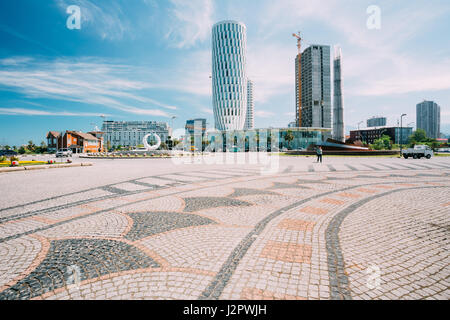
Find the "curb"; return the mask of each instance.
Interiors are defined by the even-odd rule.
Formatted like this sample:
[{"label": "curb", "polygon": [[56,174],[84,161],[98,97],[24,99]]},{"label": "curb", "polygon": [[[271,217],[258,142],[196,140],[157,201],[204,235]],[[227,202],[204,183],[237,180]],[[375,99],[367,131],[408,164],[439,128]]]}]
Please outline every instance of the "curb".
[{"label": "curb", "polygon": [[83,162],[81,163],[62,164],[46,165],[29,166],[15,167],[8,167],[0,168],[0,173],[5,173],[9,172],[22,171],[34,170],[53,169],[59,168],[76,167],[82,167],[91,166],[94,164],[91,162]]}]

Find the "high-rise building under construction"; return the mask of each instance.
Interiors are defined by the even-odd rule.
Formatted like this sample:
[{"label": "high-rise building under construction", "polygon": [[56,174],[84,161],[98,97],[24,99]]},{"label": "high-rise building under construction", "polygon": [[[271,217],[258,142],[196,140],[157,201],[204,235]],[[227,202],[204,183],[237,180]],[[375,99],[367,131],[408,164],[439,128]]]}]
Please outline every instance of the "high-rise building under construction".
[{"label": "high-rise building under construction", "polygon": [[331,110],[330,47],[322,45],[312,45],[302,52],[301,47],[301,43],[302,39],[300,33],[292,35],[297,39],[298,54],[295,59],[295,86],[296,104],[295,108],[296,120],[296,126],[301,127],[314,127],[331,128]]},{"label": "high-rise building under construction", "polygon": [[334,86],[333,109],[333,139],[338,141],[345,142],[344,125],[343,110],[343,99],[342,76],[341,68],[342,64],[342,55],[340,47],[335,47],[335,51],[333,63],[334,69]]},{"label": "high-rise building under construction", "polygon": [[330,51],[330,47],[323,45],[311,45],[301,53],[301,114],[301,127],[306,127],[331,128],[331,108]]}]

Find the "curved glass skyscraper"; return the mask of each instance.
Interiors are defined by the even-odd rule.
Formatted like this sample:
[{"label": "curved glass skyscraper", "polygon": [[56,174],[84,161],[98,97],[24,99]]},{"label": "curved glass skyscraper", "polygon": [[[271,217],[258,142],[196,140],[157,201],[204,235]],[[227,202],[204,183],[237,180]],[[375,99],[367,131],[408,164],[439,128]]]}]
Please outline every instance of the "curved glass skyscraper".
[{"label": "curved glass skyscraper", "polygon": [[245,124],[247,108],[247,83],[246,60],[246,26],[242,23],[234,21],[222,21],[215,24],[212,31],[212,77],[213,107],[216,130],[242,130]]}]

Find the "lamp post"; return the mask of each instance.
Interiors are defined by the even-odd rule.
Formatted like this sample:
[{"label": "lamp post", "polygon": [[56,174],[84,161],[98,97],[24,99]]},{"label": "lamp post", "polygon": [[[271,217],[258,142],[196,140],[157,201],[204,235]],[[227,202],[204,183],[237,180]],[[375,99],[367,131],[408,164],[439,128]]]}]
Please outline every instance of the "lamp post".
[{"label": "lamp post", "polygon": [[360,130],[359,132],[360,128],[360,124],[364,123],[362,122],[364,121],[359,121],[361,122],[358,122],[357,126],[358,124],[358,136],[360,140],[362,136]]},{"label": "lamp post", "polygon": [[400,158],[402,155],[402,149],[403,137],[402,122],[402,118],[408,114],[402,114],[400,120]]},{"label": "lamp post", "polygon": [[[103,119],[103,123],[106,127],[106,133],[105,138],[103,142],[103,146],[104,148],[106,143],[106,148],[105,148],[107,153],[109,152],[107,140],[108,140],[108,129],[109,129],[106,123],[106,116],[102,114],[102,115],[99,116]],[[103,125],[102,126],[103,128]]]}]

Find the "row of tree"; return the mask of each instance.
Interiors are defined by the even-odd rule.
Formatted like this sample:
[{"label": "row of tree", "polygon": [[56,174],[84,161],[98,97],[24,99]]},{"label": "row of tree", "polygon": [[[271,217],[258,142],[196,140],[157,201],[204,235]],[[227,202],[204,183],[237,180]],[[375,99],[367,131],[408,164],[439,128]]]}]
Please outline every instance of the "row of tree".
[{"label": "row of tree", "polygon": [[37,154],[46,153],[48,150],[46,143],[43,140],[39,146],[35,144],[34,144],[32,140],[30,140],[27,145],[23,145],[18,147],[16,146],[12,146],[12,147],[8,145],[0,146],[0,149],[8,150],[12,150],[19,153],[20,154]]},{"label": "row of tree", "polygon": [[[409,143],[404,146],[408,147],[412,147],[415,145],[427,145],[435,150],[443,144],[434,139],[426,137],[426,132],[422,129],[417,129],[409,138]],[[391,138],[387,135],[383,135],[383,136],[375,140],[374,143],[369,145],[370,148],[376,150],[390,150],[399,148],[399,144],[393,144]]]}]

